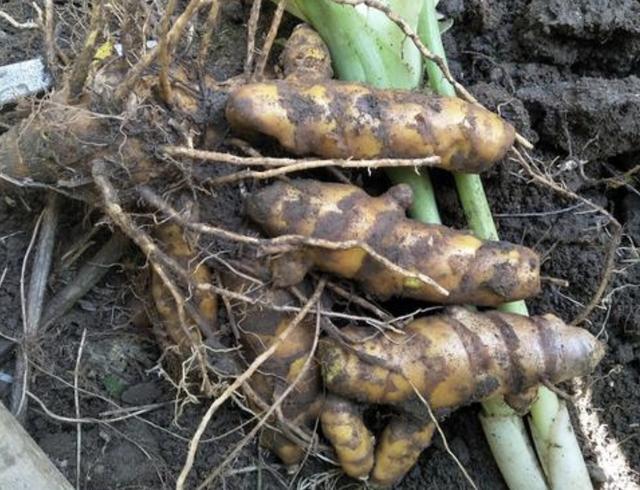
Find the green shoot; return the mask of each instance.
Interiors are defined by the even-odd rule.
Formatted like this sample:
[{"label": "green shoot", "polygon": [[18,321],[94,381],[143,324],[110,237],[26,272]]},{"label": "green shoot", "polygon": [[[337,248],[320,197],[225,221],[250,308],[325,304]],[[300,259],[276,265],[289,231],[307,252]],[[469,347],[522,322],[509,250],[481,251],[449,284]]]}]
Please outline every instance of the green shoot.
[{"label": "green shoot", "polygon": [[[290,0],[289,5],[318,31],[329,47],[333,58],[335,71],[342,79],[366,82],[376,87],[415,88],[422,81],[422,61],[419,51],[384,14],[362,5],[355,7],[336,4],[330,0]],[[407,19],[415,19],[411,28],[417,28],[417,21],[422,7],[420,2],[391,0],[386,2]]]}]

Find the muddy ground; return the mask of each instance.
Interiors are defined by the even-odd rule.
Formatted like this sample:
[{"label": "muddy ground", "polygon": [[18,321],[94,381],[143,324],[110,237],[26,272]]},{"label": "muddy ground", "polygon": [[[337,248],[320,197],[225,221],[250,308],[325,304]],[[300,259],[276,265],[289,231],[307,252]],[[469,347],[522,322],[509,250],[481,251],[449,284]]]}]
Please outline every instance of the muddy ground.
[{"label": "muddy ground", "polygon": [[[640,4],[632,0],[581,0],[567,3],[560,0],[441,0],[439,9],[454,20],[454,27],[445,34],[445,44],[454,75],[491,108],[496,109],[537,145],[535,156],[543,161],[548,174],[612,212],[625,227],[612,282],[601,305],[584,325],[609,343],[608,354],[591,380],[594,409],[635,472],[640,470],[640,239],[640,182],[631,178],[621,186],[600,181],[624,173],[640,162],[640,79],[633,75],[640,73]],[[146,265],[133,248],[93,291],[36,342],[32,391],[54,414],[74,418],[73,372],[82,332],[87,331],[81,371],[81,416],[88,417],[110,410],[158,404],[141,416],[118,422],[83,425],[81,487],[94,489],[171,488],[184,461],[187,444],[203,412],[203,405],[189,405],[175,421],[174,389],[154,368],[160,353],[149,331],[130,323],[135,301],[134,282]],[[527,302],[532,313],[551,311],[571,320],[591,298],[600,276],[608,237],[601,217],[549,191],[526,182],[516,164],[506,161],[483,178],[502,238],[535,247],[544,257],[543,275],[569,281],[569,288],[546,281],[542,295]],[[7,269],[0,290],[0,330],[9,336],[21,330],[20,269],[43,198],[36,193],[16,192],[0,196],[0,274]],[[341,488],[357,485],[352,480],[332,478],[331,467],[311,460],[296,479],[287,475],[272,457],[253,444],[246,447],[224,480],[225,488],[279,488],[323,478]],[[497,489],[505,487],[485,442],[474,406],[456,412],[442,424],[450,446],[480,488]],[[28,430],[70,481],[76,481],[76,425],[53,418],[32,398],[26,423]],[[223,9],[222,26],[211,56],[214,74],[221,79],[242,72],[248,6],[230,0]],[[218,413],[207,432],[193,474],[200,481],[249,429],[247,416],[230,405]],[[398,488],[465,488],[465,480],[437,440]],[[37,55],[42,46],[37,32],[16,30],[0,19],[0,65]],[[98,218],[80,204],[66,203],[55,257],[62,257]],[[437,172],[438,197],[447,225],[465,226],[449,176]],[[594,433],[578,434],[595,482],[620,489],[620,482],[606,481],[607,469],[598,468]],[[49,295],[61,288],[95,247],[71,265],[57,259],[48,284]],[[228,227],[241,220],[236,189],[229,189],[229,207],[217,222]],[[23,20],[34,16],[26,1],[0,2],[0,8]],[[379,189],[388,185],[383,176],[358,177],[364,185]],[[0,371],[11,374],[13,358],[0,355]],[[108,233],[101,226],[91,242],[98,245]],[[0,395],[7,404],[9,387],[0,381]],[[11,121],[11,107],[2,109],[1,121]]]}]

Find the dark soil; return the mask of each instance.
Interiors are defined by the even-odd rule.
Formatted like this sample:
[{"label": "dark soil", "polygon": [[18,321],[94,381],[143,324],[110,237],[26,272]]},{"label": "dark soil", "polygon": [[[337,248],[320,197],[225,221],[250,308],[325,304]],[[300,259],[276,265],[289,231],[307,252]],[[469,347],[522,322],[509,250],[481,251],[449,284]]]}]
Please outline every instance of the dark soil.
[{"label": "dark soil", "polygon": [[[2,51],[2,65],[23,61],[28,58],[39,52],[42,46],[42,37],[39,31],[35,29],[17,29],[3,19],[0,25],[0,42],[4,49]],[[35,11],[28,2],[13,1],[12,0],[0,2],[0,8],[6,13],[10,15],[17,21],[22,23],[33,20],[36,16]]]},{"label": "dark soil", "polygon": [[[625,172],[640,162],[640,80],[634,76],[640,69],[640,5],[634,0],[527,1],[523,0],[442,0],[438,8],[456,21],[444,38],[453,73],[485,103],[513,122],[524,135],[538,144],[535,153],[553,177],[612,212],[626,227],[607,298],[584,326],[608,342],[609,352],[592,379],[594,407],[636,472],[640,470],[640,281],[640,186],[637,179],[618,187],[597,182]],[[207,404],[189,405],[182,413],[172,402],[176,392],[155,368],[160,353],[149,331],[130,322],[138,304],[132,285],[145,273],[145,262],[132,250],[91,293],[38,340],[31,391],[56,415],[75,418],[72,379],[82,331],[87,331],[81,374],[81,415],[98,417],[103,411],[160,403],[158,407],[138,417],[109,424],[84,424],[82,430],[82,489],[172,488],[185,458],[187,444]],[[601,274],[608,237],[600,217],[549,191],[525,182],[516,164],[506,161],[483,178],[502,238],[533,247],[544,256],[543,275],[570,281],[568,289],[547,282],[541,295],[527,302],[533,314],[551,311],[568,320],[576,316],[591,297]],[[0,275],[7,270],[0,289],[0,332],[20,335],[20,271],[42,198],[30,193],[17,192],[0,196]],[[485,441],[474,406],[456,412],[442,424],[450,446],[481,489],[505,488]],[[76,425],[52,419],[32,398],[27,419],[27,429],[71,482],[76,478]],[[249,429],[247,416],[230,404],[219,411],[206,433],[192,476],[200,482]],[[213,74],[220,80],[238,74],[243,66],[247,9],[238,1],[225,4],[221,28],[212,49]],[[243,450],[225,480],[226,488],[280,488],[292,481],[283,469],[254,443]],[[398,488],[465,488],[465,479],[437,440]],[[42,46],[37,32],[15,30],[0,19],[0,65],[37,55]],[[92,225],[87,208],[74,204],[66,207],[55,257],[61,257]],[[218,201],[227,203],[202,217],[227,228],[244,225],[237,187],[228,187]],[[437,172],[438,197],[447,224],[465,227],[450,177]],[[49,295],[66,284],[95,247],[69,267],[57,259],[49,283]],[[588,434],[578,434],[596,482],[604,483]],[[26,1],[0,2],[0,8],[23,20],[34,16]],[[332,469],[317,461],[309,461],[300,478]],[[354,181],[379,189],[387,185],[383,178],[358,176]],[[3,357],[0,339],[0,372],[11,373],[14,359]],[[212,117],[221,119],[222,100],[212,99]],[[8,387],[0,381],[0,398],[8,404]],[[107,231],[102,229],[93,239],[100,243]],[[355,484],[342,477],[337,487]],[[6,111],[0,113],[0,121],[13,117]],[[621,488],[614,480],[606,488]]]}]

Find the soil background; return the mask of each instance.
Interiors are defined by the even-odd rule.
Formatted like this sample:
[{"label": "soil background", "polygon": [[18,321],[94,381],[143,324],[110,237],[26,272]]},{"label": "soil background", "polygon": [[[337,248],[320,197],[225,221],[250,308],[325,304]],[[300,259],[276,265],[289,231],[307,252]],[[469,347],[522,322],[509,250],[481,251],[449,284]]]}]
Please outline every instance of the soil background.
[{"label": "soil background", "polygon": [[[548,174],[612,212],[625,227],[612,282],[603,302],[584,326],[608,343],[608,353],[591,380],[594,408],[634,470],[640,471],[640,261],[640,195],[638,179],[617,187],[597,182],[620,174],[640,163],[640,41],[640,3],[633,0],[531,0],[442,0],[438,8],[455,22],[444,38],[453,74],[488,106],[498,111],[537,145],[534,155],[544,163]],[[81,487],[89,489],[133,489],[172,488],[185,458],[187,444],[207,404],[188,405],[174,424],[178,407],[172,403],[174,390],[154,369],[160,353],[149,331],[131,323],[137,296],[132,286],[146,264],[133,249],[120,264],[115,264],[102,282],[37,341],[32,391],[53,413],[74,418],[73,372],[82,331],[87,330],[82,366],[81,416],[95,416],[108,410],[159,404],[152,411],[120,422],[83,425]],[[516,164],[507,160],[483,177],[502,238],[533,247],[544,256],[543,275],[569,281],[569,288],[546,281],[541,295],[527,302],[532,313],[552,311],[567,320],[577,315],[596,289],[608,240],[602,217],[526,181]],[[6,270],[0,289],[0,331],[10,335],[21,331],[20,278],[22,263],[43,198],[36,193],[17,192],[0,195],[0,275]],[[310,460],[296,478],[288,476],[276,460],[253,443],[246,447],[223,480],[225,488],[279,488],[303,485],[340,488],[359,486],[319,461]],[[506,488],[492,458],[477,419],[478,405],[454,412],[442,425],[451,447],[480,489]],[[26,428],[71,482],[76,478],[76,425],[52,419],[35,400],[31,399]],[[212,71],[219,80],[239,74],[243,66],[248,6],[233,0],[224,4],[220,29],[211,48]],[[192,476],[200,482],[250,428],[248,416],[229,404],[219,412],[206,433]],[[465,488],[467,483],[437,439],[398,488]],[[42,47],[38,31],[16,30],[0,19],[0,66],[38,55]],[[55,257],[63,257],[97,217],[80,204],[66,203]],[[464,228],[464,221],[449,175],[435,173],[438,197],[446,224]],[[71,266],[59,259],[54,264],[48,291],[50,295],[66,284],[93,249]],[[604,472],[596,466],[592,434],[578,434],[595,482],[611,488],[621,488],[615,481],[604,482]],[[27,1],[0,1],[0,8],[22,20],[34,17]],[[242,219],[238,197],[232,197],[218,224],[230,225]],[[357,176],[356,181],[375,191],[389,186],[383,176]],[[100,244],[107,234],[106,227],[98,227],[89,244]],[[1,108],[0,121],[10,125],[15,107]],[[12,373],[13,357],[0,358],[0,371]],[[0,381],[0,397],[7,404],[9,387]],[[294,23],[288,19],[279,34],[284,38]]]}]

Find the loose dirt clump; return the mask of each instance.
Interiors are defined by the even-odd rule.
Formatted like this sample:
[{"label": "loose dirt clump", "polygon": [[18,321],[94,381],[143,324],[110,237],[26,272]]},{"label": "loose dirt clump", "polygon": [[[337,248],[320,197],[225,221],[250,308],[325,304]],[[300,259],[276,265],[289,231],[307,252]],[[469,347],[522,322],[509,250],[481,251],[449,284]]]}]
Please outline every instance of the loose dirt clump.
[{"label": "loose dirt clump", "polygon": [[640,27],[636,21],[640,16],[640,6],[634,0],[617,0],[605,2],[596,2],[589,0],[581,0],[568,3],[561,0],[534,0],[529,4],[517,25],[520,29],[519,39],[525,49],[529,50],[534,56],[552,64],[570,67],[574,72],[587,74],[591,72],[606,70],[618,76],[636,73],[640,59]]}]

